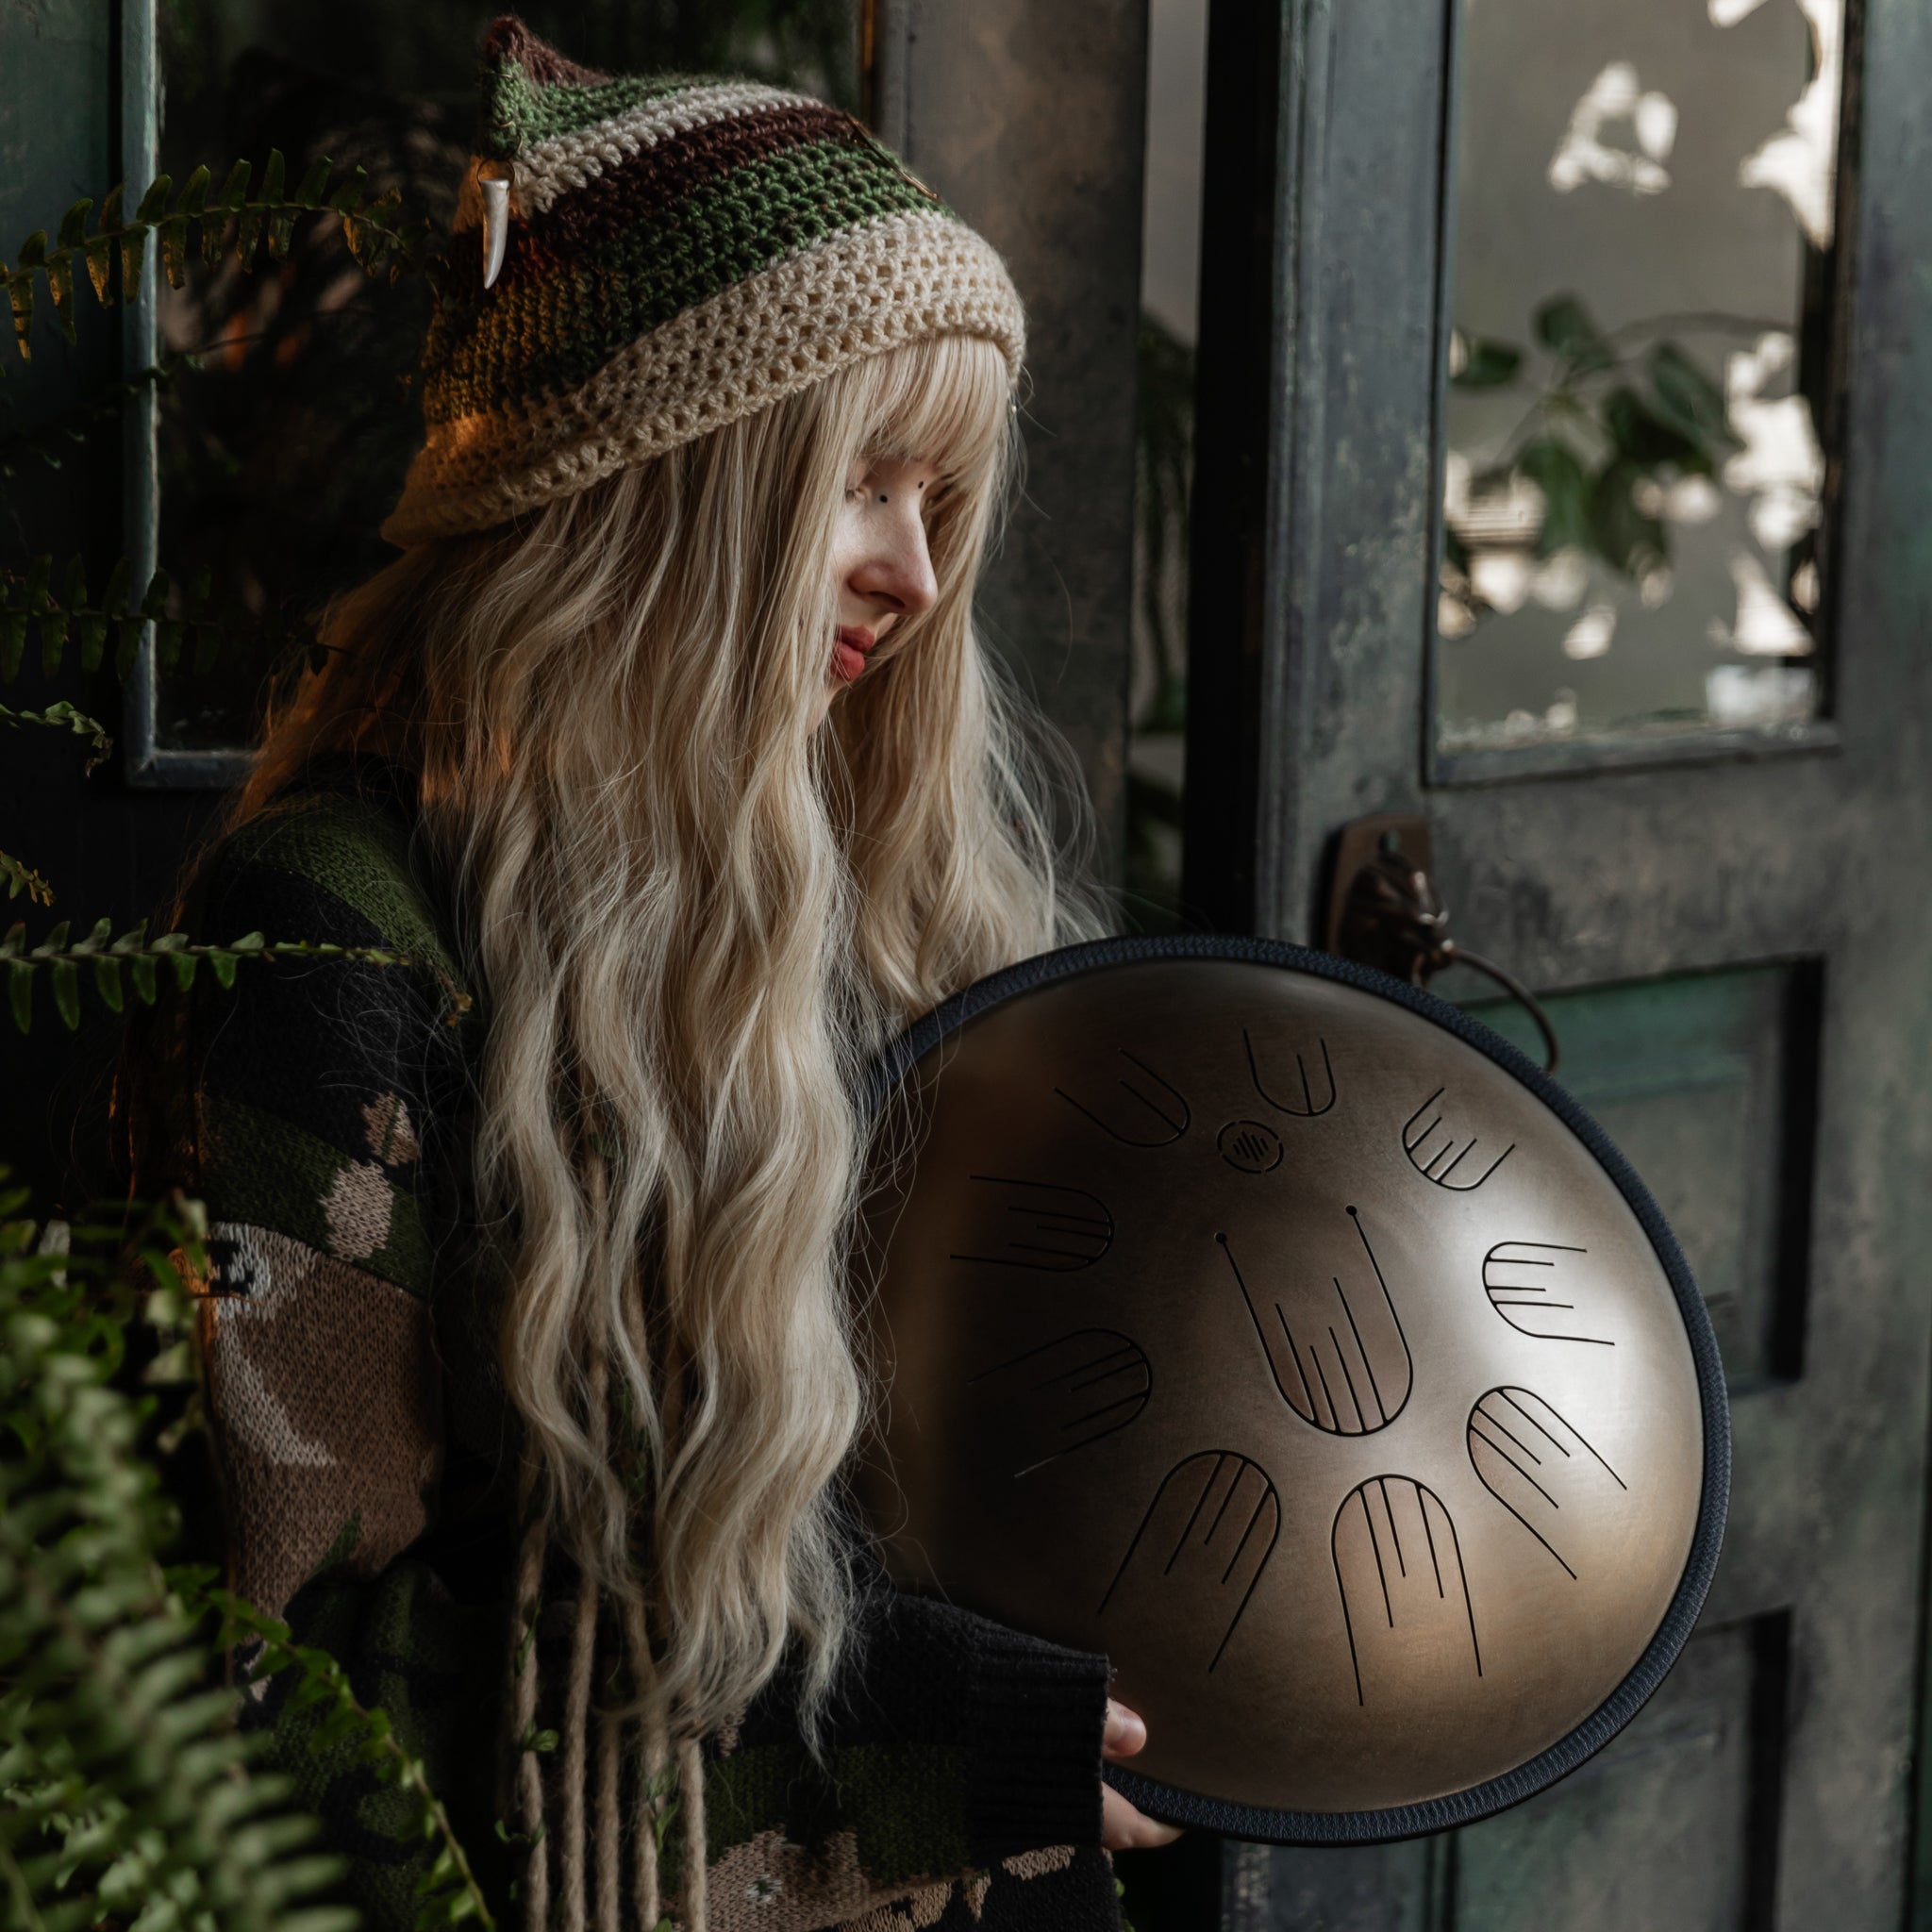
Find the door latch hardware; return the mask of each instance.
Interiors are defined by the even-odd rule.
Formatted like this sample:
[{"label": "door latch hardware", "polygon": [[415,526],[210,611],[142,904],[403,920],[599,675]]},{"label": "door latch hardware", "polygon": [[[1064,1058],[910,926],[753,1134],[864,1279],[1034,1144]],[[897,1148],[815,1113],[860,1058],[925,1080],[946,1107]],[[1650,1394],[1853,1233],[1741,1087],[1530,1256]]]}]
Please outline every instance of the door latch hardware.
[{"label": "door latch hardware", "polygon": [[1327,951],[1380,970],[1421,989],[1448,965],[1461,964],[1491,979],[1528,1011],[1544,1043],[1546,1073],[1556,1072],[1560,1049],[1554,1025],[1537,998],[1511,974],[1486,958],[1461,945],[1449,934],[1449,915],[1430,877],[1431,849],[1427,821],[1416,815],[1379,814],[1353,821],[1341,828],[1338,838],[1324,942]]}]

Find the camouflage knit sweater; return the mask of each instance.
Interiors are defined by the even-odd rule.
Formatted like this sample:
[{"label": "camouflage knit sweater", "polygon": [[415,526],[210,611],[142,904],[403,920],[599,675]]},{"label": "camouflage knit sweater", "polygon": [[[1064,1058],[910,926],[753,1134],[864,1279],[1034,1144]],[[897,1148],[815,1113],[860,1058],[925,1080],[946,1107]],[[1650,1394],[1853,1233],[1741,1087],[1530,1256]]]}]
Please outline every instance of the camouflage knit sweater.
[{"label": "camouflage knit sweater", "polygon": [[[200,930],[394,949],[417,963],[400,968],[337,960],[249,962],[230,993],[208,987],[163,1009],[130,1048],[129,1087],[138,1096],[137,1182],[183,1181],[207,1203],[212,1232],[204,1336],[232,1585],[342,1660],[360,1701],[385,1709],[442,1793],[503,1925],[518,1924],[518,1842],[498,1829],[512,1555],[508,1487],[513,1432],[493,1365],[488,1299],[462,1236],[465,1103],[483,1012],[466,1007],[448,917],[411,841],[412,816],[394,775],[326,767],[228,839],[202,868],[189,908]],[[824,1757],[804,1748],[783,1672],[728,1737],[705,1740],[704,1796],[708,1932],[819,1932],[831,1927],[1117,1931],[1112,1868],[1099,1845],[1099,1749],[1107,1680],[1105,1659],[1044,1644],[943,1604],[896,1595],[874,1589],[857,1665],[835,1697]],[[410,1925],[423,1849],[397,1838],[398,1800],[369,1773],[310,1744],[276,1676],[250,1713],[347,1864],[346,1890],[374,1932]],[[560,1657],[571,1586],[547,1584],[533,1647]],[[632,1926],[627,1896],[608,1918],[592,1876],[579,1923]],[[667,1906],[682,1932],[676,1830],[665,1834]],[[553,1886],[547,1924],[578,1932],[579,1907]],[[582,1772],[553,1752],[541,1768],[549,1786]]]}]

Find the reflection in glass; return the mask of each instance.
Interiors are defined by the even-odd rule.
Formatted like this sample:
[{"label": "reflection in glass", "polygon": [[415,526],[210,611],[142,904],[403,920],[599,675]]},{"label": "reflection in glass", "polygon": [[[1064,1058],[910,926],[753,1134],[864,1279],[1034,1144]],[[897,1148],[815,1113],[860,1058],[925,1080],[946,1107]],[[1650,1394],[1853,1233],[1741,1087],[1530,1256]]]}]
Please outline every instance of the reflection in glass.
[{"label": "reflection in glass", "polygon": [[[305,217],[288,259],[242,271],[230,251],[218,267],[191,260],[185,288],[160,290],[160,354],[177,364],[160,400],[160,560],[177,585],[208,570],[213,610],[253,614],[285,629],[394,556],[376,535],[422,433],[413,380],[430,297],[421,275],[371,279],[353,262],[333,218]],[[427,218],[444,233],[475,132],[475,48],[491,13],[467,0],[338,0],[330,8],[290,8],[260,0],[160,0],[161,166],[180,185],[198,164],[209,167],[218,189],[235,158],[250,160],[258,185],[271,147],[284,152],[291,185],[315,157],[330,156],[340,183],[359,164],[374,192],[399,191],[405,220]],[[520,9],[533,29],[586,63],[617,72],[738,70],[796,85],[855,109],[859,106],[858,0],[533,0]],[[156,734],[162,749],[222,749],[249,741],[263,665],[258,653],[196,675],[191,664],[160,676]]]},{"label": "reflection in glass", "polygon": [[1739,728],[1774,733],[1807,724],[1821,711],[1820,625],[1826,473],[1820,421],[1826,355],[1845,0],[1462,0],[1449,376],[1441,491],[1443,543],[1435,676],[1439,742],[1455,751],[1612,735]]}]

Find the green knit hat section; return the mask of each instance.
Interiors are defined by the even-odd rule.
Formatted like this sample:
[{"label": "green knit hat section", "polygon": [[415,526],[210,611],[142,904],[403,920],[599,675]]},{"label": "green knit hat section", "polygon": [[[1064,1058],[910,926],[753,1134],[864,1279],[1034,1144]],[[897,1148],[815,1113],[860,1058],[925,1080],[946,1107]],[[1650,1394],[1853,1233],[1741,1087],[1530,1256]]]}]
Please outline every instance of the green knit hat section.
[{"label": "green knit hat section", "polygon": [[[479,146],[463,186],[424,355],[423,397],[426,440],[382,534],[402,546],[492,525],[771,404],[862,358],[946,332],[978,335],[997,343],[1016,379],[1024,352],[1024,312],[1000,257],[853,117],[808,96],[735,77],[602,75],[570,62],[508,16],[485,37]],[[500,271],[486,287],[491,206],[508,203]]]}]

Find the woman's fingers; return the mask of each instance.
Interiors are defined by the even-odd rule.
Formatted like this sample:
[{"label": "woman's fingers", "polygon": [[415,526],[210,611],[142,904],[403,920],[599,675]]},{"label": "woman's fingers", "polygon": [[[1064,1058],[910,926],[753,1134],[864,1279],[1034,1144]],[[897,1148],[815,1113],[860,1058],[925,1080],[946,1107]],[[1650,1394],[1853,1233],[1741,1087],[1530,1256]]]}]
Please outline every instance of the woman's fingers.
[{"label": "woman's fingers", "polygon": [[1158,1847],[1171,1843],[1181,1835],[1180,1827],[1160,1823],[1148,1817],[1114,1790],[1103,1784],[1103,1844],[1110,1851]]},{"label": "woman's fingers", "polygon": [[1103,1757],[1113,1760],[1133,1756],[1144,1746],[1147,1737],[1146,1724],[1136,1712],[1113,1700],[1108,1699],[1103,1742]]},{"label": "woman's fingers", "polygon": [[[1103,1842],[1109,1851],[1154,1847],[1171,1843],[1180,1836],[1180,1828],[1150,1819],[1118,1792],[1103,1784]],[[1126,1758],[1138,1753],[1147,1741],[1147,1727],[1137,1712],[1110,1699],[1108,1704],[1102,1755],[1108,1759]]]}]

